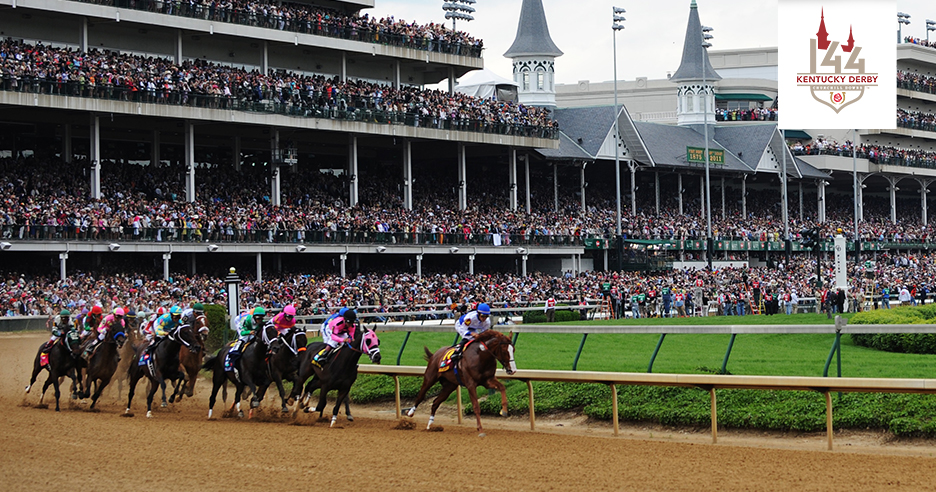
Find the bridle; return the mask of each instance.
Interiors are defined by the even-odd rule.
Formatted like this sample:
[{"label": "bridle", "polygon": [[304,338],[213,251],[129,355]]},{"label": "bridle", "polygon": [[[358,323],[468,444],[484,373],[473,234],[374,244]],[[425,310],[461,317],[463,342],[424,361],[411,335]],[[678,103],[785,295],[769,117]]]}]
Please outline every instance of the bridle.
[{"label": "bridle", "polygon": [[[496,340],[496,343],[493,350],[486,342],[479,342],[481,345],[483,350],[490,352],[502,365],[508,374],[513,374],[514,370],[511,368],[515,366],[515,360],[513,357],[513,351],[508,348],[512,345],[507,337],[499,336],[486,341],[489,343]],[[508,358],[506,363],[496,354],[495,350],[504,346],[506,340]]]},{"label": "bridle", "polygon": [[375,355],[380,352],[379,346],[375,346],[370,348],[365,348],[364,343],[367,333],[373,333],[372,331],[365,328],[361,328],[361,335],[360,340],[358,343],[359,347],[354,347],[352,344],[348,343],[345,344],[348,348],[356,352],[363,354],[367,354],[369,358],[373,359]]}]

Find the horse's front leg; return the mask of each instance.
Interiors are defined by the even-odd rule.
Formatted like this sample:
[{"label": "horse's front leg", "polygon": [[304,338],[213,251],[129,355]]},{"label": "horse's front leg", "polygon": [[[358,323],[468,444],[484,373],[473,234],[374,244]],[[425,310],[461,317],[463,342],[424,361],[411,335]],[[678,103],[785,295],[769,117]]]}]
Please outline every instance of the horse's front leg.
[{"label": "horse's front leg", "polygon": [[344,387],[338,390],[336,404],[333,410],[333,414],[331,420],[330,427],[334,427],[342,404],[348,397],[350,390],[350,386]]},{"label": "horse's front leg", "polygon": [[286,402],[286,394],[284,386],[282,382],[282,375],[278,374],[273,374],[273,378],[275,382],[281,399],[282,405],[281,413],[288,413],[288,410]]},{"label": "horse's front leg", "polygon": [[501,396],[502,404],[502,409],[500,415],[502,417],[508,417],[508,403],[505,386],[497,379],[495,377],[491,377],[486,383],[487,388],[495,389],[500,392]]},{"label": "horse's front leg", "polygon": [[160,377],[159,379],[150,379],[150,385],[149,390],[147,396],[147,418],[152,418],[152,403],[156,393],[160,388],[165,388],[165,380]]},{"label": "horse's front leg", "polygon": [[426,429],[429,430],[434,422],[436,412],[439,407],[451,394],[458,386],[457,384],[448,380],[443,377],[440,381],[442,386],[441,390],[433,402],[429,419]]},{"label": "horse's front leg", "polygon": [[471,385],[466,385],[472,404],[473,411],[475,415],[477,423],[477,429],[479,433],[479,437],[485,437],[482,426],[480,416],[480,407],[477,394],[477,388],[475,384],[469,384]]}]

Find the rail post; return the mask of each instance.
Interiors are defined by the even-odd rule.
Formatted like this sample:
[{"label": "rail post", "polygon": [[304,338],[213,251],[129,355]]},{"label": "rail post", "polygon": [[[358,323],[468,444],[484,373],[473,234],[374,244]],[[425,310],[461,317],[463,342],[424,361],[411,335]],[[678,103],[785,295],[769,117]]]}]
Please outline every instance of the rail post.
[{"label": "rail post", "polygon": [[730,338],[730,340],[727,349],[720,372],[720,374],[727,374],[727,365],[731,351],[737,335],[733,333]]},{"label": "rail post", "polygon": [[396,418],[399,420],[402,416],[401,411],[400,388],[400,383],[398,375],[393,375],[394,384],[395,390],[395,402]]},{"label": "rail post", "polygon": [[660,337],[653,353],[650,360],[647,373],[652,373],[652,370],[655,359],[657,356],[660,349],[665,338],[666,334],[664,332]]},{"label": "rail post", "polygon": [[619,436],[619,425],[618,402],[618,394],[616,384],[611,384],[612,396],[612,412],[613,426],[614,436]]},{"label": "rail post", "polygon": [[827,435],[827,442],[828,440],[827,448],[830,452],[833,448],[833,415],[831,393],[828,391],[824,391],[827,409],[826,413]]},{"label": "rail post", "polygon": [[529,411],[530,425],[531,431],[535,431],[535,417],[534,394],[531,380],[527,380],[526,383],[528,391],[529,405]]},{"label": "rail post", "polygon": [[460,385],[456,388],[457,410],[457,422],[460,426],[462,423],[463,412],[462,401],[462,393]]},{"label": "rail post", "polygon": [[717,444],[717,404],[715,388],[714,386],[709,389],[710,393],[711,407],[712,438],[713,444]]},{"label": "rail post", "polygon": [[401,360],[402,354],[407,344],[409,338],[411,334],[412,333],[408,331],[405,336],[404,341],[403,341],[399,352],[396,361],[396,365],[400,365],[401,364]]},{"label": "rail post", "polygon": [[586,332],[582,337],[573,365],[572,370],[575,371],[577,370],[577,365],[579,361],[586,340],[588,335]]}]

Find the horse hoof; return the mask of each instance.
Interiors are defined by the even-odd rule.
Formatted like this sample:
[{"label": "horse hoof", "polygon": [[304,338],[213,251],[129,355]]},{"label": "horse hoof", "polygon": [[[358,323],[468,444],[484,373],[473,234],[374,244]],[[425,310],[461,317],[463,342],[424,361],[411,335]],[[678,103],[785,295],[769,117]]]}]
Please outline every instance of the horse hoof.
[{"label": "horse hoof", "polygon": [[407,416],[409,417],[413,417],[415,413],[415,407],[413,407],[407,411]]},{"label": "horse hoof", "polygon": [[238,418],[244,418],[244,414],[243,411],[238,411]]},{"label": "horse hoof", "polygon": [[504,410],[503,409],[500,413],[500,416],[503,417],[508,417],[508,412]]},{"label": "horse hoof", "polygon": [[354,420],[353,416],[349,415],[347,415],[347,419],[349,422],[353,422]]},{"label": "horse hoof", "polygon": [[478,437],[481,438],[486,437],[486,434],[482,432],[483,433],[479,433]]},{"label": "horse hoof", "polygon": [[291,397],[287,400],[286,401],[286,405],[288,406],[292,406],[295,402],[295,398]]},{"label": "horse hoof", "polygon": [[281,412],[282,413],[284,414],[289,413],[289,410],[286,406],[282,407]]},{"label": "horse hoof", "polygon": [[311,413],[312,410],[311,407],[305,407],[303,410],[304,413]]},{"label": "horse hoof", "polygon": [[160,406],[162,408],[167,408],[168,406],[169,405],[165,402],[162,402]]},{"label": "horse hoof", "polygon": [[31,385],[27,385],[25,389],[25,393],[29,394],[31,387]]},{"label": "horse hoof", "polygon": [[147,411],[146,417],[149,418],[153,418],[153,415],[151,411]]},{"label": "horse hoof", "polygon": [[258,408],[260,405],[260,401],[258,400],[251,400],[251,401],[250,405],[251,409]]}]

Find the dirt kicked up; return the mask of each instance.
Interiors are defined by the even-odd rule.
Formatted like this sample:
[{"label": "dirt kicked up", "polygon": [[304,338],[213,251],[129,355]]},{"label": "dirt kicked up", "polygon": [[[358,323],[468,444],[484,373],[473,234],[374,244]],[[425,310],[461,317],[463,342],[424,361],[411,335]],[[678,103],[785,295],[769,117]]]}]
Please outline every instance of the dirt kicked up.
[{"label": "dirt kicked up", "polygon": [[270,393],[253,421],[224,418],[207,421],[207,382],[199,381],[194,398],[154,411],[154,419],[145,419],[145,400],[138,395],[134,402],[135,418],[122,418],[126,393],[118,401],[116,384],[104,392],[98,413],[67,400],[60,411],[37,407],[44,373],[30,395],[23,397],[34,355],[45,338],[43,334],[4,334],[0,336],[0,471],[2,490],[219,490],[398,490],[415,491],[466,490],[521,491],[574,490],[832,490],[933,489],[936,485],[936,442],[899,446],[877,443],[858,435],[837,436],[835,452],[824,451],[824,434],[785,436],[723,432],[714,446],[705,432],[626,427],[621,437],[612,437],[606,423],[586,423],[583,416],[567,415],[538,419],[539,432],[530,432],[524,416],[507,418],[485,417],[486,438],[478,438],[471,418],[458,426],[449,407],[436,419],[444,432],[424,432],[428,407],[416,413],[415,425],[401,425],[394,417],[392,404],[352,408],[356,418],[350,423],[341,416],[335,429],[307,415],[282,417]]}]

